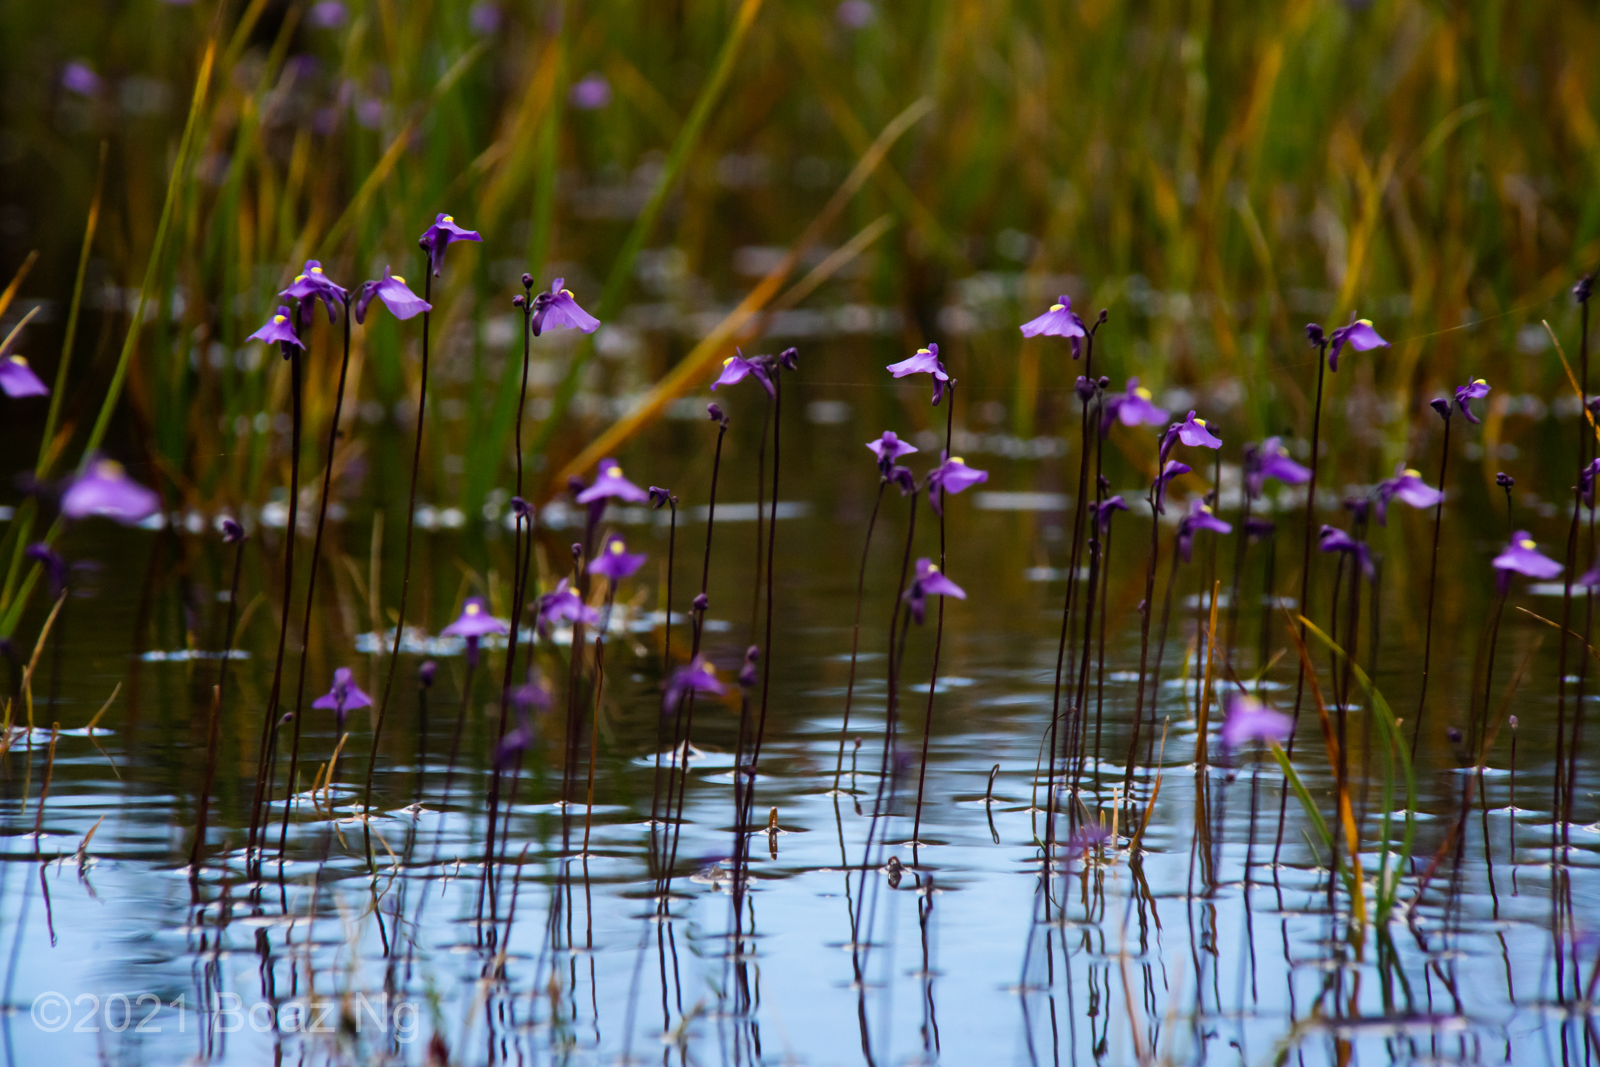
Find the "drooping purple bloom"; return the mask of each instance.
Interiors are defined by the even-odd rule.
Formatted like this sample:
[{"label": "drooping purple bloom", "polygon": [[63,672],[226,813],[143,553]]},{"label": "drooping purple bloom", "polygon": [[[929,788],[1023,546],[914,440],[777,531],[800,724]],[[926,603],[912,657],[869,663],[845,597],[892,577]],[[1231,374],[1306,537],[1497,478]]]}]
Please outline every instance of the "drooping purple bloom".
[{"label": "drooping purple bloom", "polygon": [[1232,525],[1216,516],[1211,507],[1198,497],[1190,501],[1189,510],[1180,522],[1176,538],[1177,551],[1184,562],[1191,562],[1193,540],[1195,533],[1201,530],[1208,530],[1221,534],[1232,533]]},{"label": "drooping purple bloom", "polygon": [[902,440],[892,431],[885,431],[879,439],[865,444],[877,457],[879,469],[883,477],[889,478],[897,461],[900,457],[919,451],[916,447]]},{"label": "drooping purple bloom", "polygon": [[1080,317],[1072,311],[1070,297],[1061,294],[1058,301],[1045,313],[1021,325],[1020,330],[1025,337],[1056,336],[1069,338],[1072,343],[1072,356],[1075,360],[1080,354],[1082,340],[1087,336],[1087,331]]},{"label": "drooping purple bloom", "polygon": [[1097,518],[1101,537],[1105,537],[1110,527],[1112,518],[1116,511],[1128,511],[1129,507],[1121,494],[1116,494],[1098,502],[1091,502],[1090,507]]},{"label": "drooping purple bloom", "polygon": [[1330,346],[1328,365],[1330,370],[1336,371],[1338,359],[1342,348],[1347,344],[1355,351],[1366,351],[1381,347],[1388,347],[1389,343],[1377,333],[1370,320],[1356,318],[1356,314],[1352,312],[1350,324],[1334,330],[1329,336]]},{"label": "drooping purple bloom", "polygon": [[305,348],[295,331],[290,308],[286,306],[279,306],[275,314],[260,328],[248,337],[248,341],[258,341],[268,344],[278,344],[285,358],[289,358],[292,348]]},{"label": "drooping purple bloom", "polygon": [[307,260],[304,269],[285,290],[280,293],[280,297],[297,299],[303,305],[310,300],[320,300],[325,306],[330,324],[337,321],[337,311],[345,306],[347,291],[326,277],[320,263],[315,260]]},{"label": "drooping purple bloom", "polygon": [[1481,420],[1473,414],[1470,407],[1469,401],[1487,396],[1491,388],[1484,379],[1476,379],[1466,385],[1458,386],[1455,390],[1455,400],[1466,419],[1473,424],[1478,424]]},{"label": "drooping purple bloom", "polygon": [[1595,504],[1595,487],[1597,478],[1600,478],[1600,458],[1596,458],[1583,468],[1580,472],[1579,488],[1581,497],[1586,507],[1593,508]]},{"label": "drooping purple bloom", "polygon": [[775,396],[775,388],[767,367],[760,362],[760,357],[750,359],[743,356],[741,351],[736,348],[736,356],[727,358],[723,364],[723,369],[717,380],[712,383],[711,388],[714,392],[719,386],[736,384],[748,377],[752,377],[761,384],[770,397]]},{"label": "drooping purple bloom", "polygon": [[442,269],[445,251],[450,244],[460,241],[481,242],[481,235],[476,231],[466,230],[455,223],[453,216],[440,212],[436,217],[435,223],[429,226],[420,237],[418,243],[427,253],[431,270],[435,277],[439,276]]},{"label": "drooping purple bloom", "polygon": [[1354,539],[1346,532],[1330,525],[1321,526],[1320,536],[1320,550],[1324,552],[1339,552],[1353,555],[1369,581],[1373,579],[1375,572],[1368,547],[1365,543]]},{"label": "drooping purple bloom", "polygon": [[569,100],[572,106],[580,110],[597,110],[605,107],[611,102],[612,90],[609,82],[600,72],[592,72],[573,84],[569,92]]},{"label": "drooping purple bloom", "polygon": [[1600,563],[1597,564],[1574,581],[1574,586],[1593,590],[1600,587]]},{"label": "drooping purple bloom", "polygon": [[1192,409],[1184,422],[1173,424],[1178,439],[1183,444],[1190,447],[1204,447],[1219,450],[1222,440],[1209,430],[1206,420],[1198,417]]},{"label": "drooping purple bloom", "polygon": [[99,75],[83,61],[75,60],[66,64],[61,74],[61,86],[69,91],[85,97],[93,97],[99,94],[103,86],[103,81]]},{"label": "drooping purple bloom", "polygon": [[86,473],[75,479],[63,495],[60,503],[62,514],[71,519],[77,520],[92,516],[106,517],[125,525],[136,524],[158,512],[161,502],[159,495],[129,478],[121,464],[109,459],[98,459],[91,463]]},{"label": "drooping purple bloom", "polygon": [[1170,412],[1155,405],[1150,390],[1140,387],[1138,377],[1128,379],[1124,392],[1109,394],[1105,401],[1107,411],[1101,427],[1103,433],[1108,433],[1112,420],[1129,427],[1144,425],[1158,426],[1170,419]]},{"label": "drooping purple bloom", "polygon": [[610,498],[633,503],[643,503],[649,499],[647,492],[626,479],[621,468],[613,458],[601,461],[595,482],[577,494],[576,501],[581,504],[588,504]]},{"label": "drooping purple bloom", "polygon": [[386,266],[383,279],[366,281],[359,289],[355,304],[355,317],[357,322],[363,324],[370,304],[375,297],[383,303],[398,320],[406,320],[424,312],[431,311],[431,305],[409,289],[404,278],[393,274],[390,268]]},{"label": "drooping purple bloom", "polygon": [[589,565],[589,571],[594,574],[600,574],[615,583],[631,576],[641,568],[648,558],[644,553],[629,554],[621,537],[612,534],[606,541],[597,557]]},{"label": "drooping purple bloom", "polygon": [[1165,491],[1172,478],[1192,471],[1191,466],[1176,460],[1167,460],[1163,465],[1155,481],[1155,502],[1157,514],[1164,514],[1164,499]]},{"label": "drooping purple bloom", "polygon": [[929,501],[936,513],[942,515],[943,493],[957,494],[974,485],[987,482],[988,472],[969,467],[961,456],[947,458],[927,476],[926,483],[929,493]]},{"label": "drooping purple bloom", "polygon": [[540,597],[537,624],[539,631],[547,636],[554,624],[561,622],[578,623],[593,625],[599,622],[598,612],[584,603],[576,591],[572,589],[568,579],[562,578],[551,592]]},{"label": "drooping purple bloom", "polygon": [[551,695],[536,668],[529,666],[524,684],[513,689],[510,694],[511,703],[517,713],[519,725],[505,735],[496,747],[493,758],[496,767],[502,769],[528,749],[536,738],[537,732],[531,714],[534,710],[545,711],[551,706]]},{"label": "drooping purple bloom", "polygon": [[328,693],[314,700],[312,707],[319,710],[333,710],[336,715],[338,731],[344,733],[347,712],[354,709],[371,706],[374,702],[354,681],[350,668],[340,667],[335,670],[332,685]]},{"label": "drooping purple bloom", "polygon": [[1445,494],[1440,490],[1427,486],[1418,470],[1405,468],[1403,462],[1396,465],[1395,476],[1380,483],[1377,489],[1376,517],[1379,525],[1386,525],[1387,508],[1391,499],[1397,499],[1418,510],[1434,507],[1444,499]]},{"label": "drooping purple bloom", "polygon": [[26,359],[19,355],[10,355],[0,358],[0,391],[4,391],[8,397],[18,398],[49,395],[49,389],[32,369]]},{"label": "drooping purple bloom", "polygon": [[1535,542],[1525,530],[1514,533],[1509,544],[1492,562],[1492,566],[1499,572],[1497,584],[1502,591],[1512,572],[1538,580],[1550,580],[1564,573],[1564,565],[1540,553]]},{"label": "drooping purple bloom", "polygon": [[533,299],[533,312],[530,323],[534,336],[540,336],[544,329],[555,327],[577,329],[585,333],[592,333],[600,326],[600,321],[579,306],[570,290],[564,288],[564,278],[555,278],[549,291],[536,294]]},{"label": "drooping purple bloom", "polygon": [[44,568],[50,584],[53,598],[59,598],[67,588],[68,568],[63,557],[43,541],[28,545],[24,552],[25,558],[38,562]]},{"label": "drooping purple bloom", "polygon": [[701,654],[694,657],[688,664],[674,672],[665,689],[663,704],[663,714],[675,713],[685,697],[692,693],[708,693],[721,696],[725,691],[725,685],[718,679],[715,668]]},{"label": "drooping purple bloom", "polygon": [[924,622],[927,597],[931,595],[952,597],[965,600],[965,592],[941,572],[940,568],[927,557],[917,559],[915,576],[909,588],[903,596],[907,603],[914,621],[920,625]]},{"label": "drooping purple bloom", "polygon": [[1586,303],[1592,293],[1596,276],[1595,272],[1583,276],[1573,285],[1571,292],[1576,302],[1580,304]]},{"label": "drooping purple bloom", "polygon": [[1236,693],[1230,696],[1220,738],[1228,750],[1235,751],[1252,741],[1260,741],[1275,744],[1285,744],[1293,734],[1293,721],[1290,716],[1268,708],[1257,699],[1246,694]]},{"label": "drooping purple bloom", "polygon": [[886,367],[893,377],[897,379],[911,374],[926,373],[933,378],[933,403],[936,407],[941,402],[947,384],[950,380],[949,376],[938,357],[938,344],[930,343],[926,348],[920,349],[911,357]]},{"label": "drooping purple bloom", "polygon": [[1244,451],[1245,481],[1247,493],[1253,500],[1262,496],[1266,479],[1272,478],[1287,484],[1303,484],[1310,479],[1311,471],[1291,458],[1279,437],[1271,437],[1257,445],[1247,445]]}]

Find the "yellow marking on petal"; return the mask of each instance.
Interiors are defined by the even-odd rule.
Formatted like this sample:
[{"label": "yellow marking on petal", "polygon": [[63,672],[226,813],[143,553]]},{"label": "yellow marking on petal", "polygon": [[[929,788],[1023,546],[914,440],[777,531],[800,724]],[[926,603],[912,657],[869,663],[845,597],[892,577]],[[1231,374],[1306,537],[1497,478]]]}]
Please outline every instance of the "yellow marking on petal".
[{"label": "yellow marking on petal", "polygon": [[286,320],[286,317],[282,315],[273,315],[273,323],[279,325],[283,324]]},{"label": "yellow marking on petal", "polygon": [[621,467],[614,465],[605,471],[606,477],[616,478],[620,478],[623,472]]},{"label": "yellow marking on petal", "polygon": [[122,478],[125,472],[123,467],[117,460],[103,459],[96,463],[94,468],[96,475],[103,478],[118,479]]},{"label": "yellow marking on petal", "polygon": [[27,359],[19,355],[14,355],[9,358],[12,363],[18,366],[25,367],[29,365]]},{"label": "yellow marking on petal", "polygon": [[613,540],[610,544],[609,551],[613,554],[622,554],[624,551],[624,544],[619,540]]},{"label": "yellow marking on petal", "polygon": [[320,266],[310,268],[312,273],[323,274],[324,272]]},{"label": "yellow marking on petal", "polygon": [[919,355],[932,355],[931,351],[927,348],[919,348],[916,354]]},{"label": "yellow marking on petal", "polygon": [[1403,472],[1403,476],[1417,478],[1421,478],[1420,472],[1414,469],[1407,468]]},{"label": "yellow marking on petal", "polygon": [[1528,550],[1533,550],[1536,546],[1536,542],[1531,539],[1527,539],[1525,538],[1518,542],[1518,547]]},{"label": "yellow marking on petal", "polygon": [[397,275],[391,275],[392,280],[399,283],[403,285],[407,283],[404,278]]},{"label": "yellow marking on petal", "polygon": [[1208,505],[1202,503],[1198,509],[1203,513],[1208,514],[1212,514],[1212,508]]},{"label": "yellow marking on petal", "polygon": [[1150,390],[1143,387],[1136,387],[1134,391],[1135,395],[1145,400],[1151,400],[1153,394],[1152,394]]},{"label": "yellow marking on petal", "polygon": [[1366,326],[1371,328],[1372,324],[1372,320],[1368,319],[1358,319],[1357,324]]},{"label": "yellow marking on petal", "polygon": [[453,224],[454,222],[453,216],[449,215],[444,215],[442,221],[445,223]]},{"label": "yellow marking on petal", "polygon": [[1193,420],[1195,425],[1203,427],[1207,425],[1206,420],[1197,417]]},{"label": "yellow marking on petal", "polygon": [[937,573],[940,569],[938,565],[930,563],[927,568],[928,573]]},{"label": "yellow marking on petal", "polygon": [[1050,312],[1058,312],[1064,310],[1064,305],[1058,303],[1053,305],[1049,308]]},{"label": "yellow marking on petal", "polygon": [[567,289],[561,290],[561,294],[570,298],[572,295],[571,291]]},{"label": "yellow marking on petal", "polygon": [[957,456],[955,457],[951,457],[950,462],[956,464],[960,465],[965,466],[965,460],[961,457]]},{"label": "yellow marking on petal", "polygon": [[476,615],[480,613],[481,609],[479,605],[475,603],[469,603],[464,606],[464,613],[468,615]]},{"label": "yellow marking on petal", "polygon": [[1479,379],[1474,380],[1472,384],[1477,385],[1487,384],[1485,379]]},{"label": "yellow marking on petal", "polygon": [[737,357],[729,357],[724,360],[722,365],[725,367],[729,366],[734,360]]},{"label": "yellow marking on petal", "polygon": [[306,279],[306,275],[303,273],[295,276],[294,282],[297,283],[304,281]]}]

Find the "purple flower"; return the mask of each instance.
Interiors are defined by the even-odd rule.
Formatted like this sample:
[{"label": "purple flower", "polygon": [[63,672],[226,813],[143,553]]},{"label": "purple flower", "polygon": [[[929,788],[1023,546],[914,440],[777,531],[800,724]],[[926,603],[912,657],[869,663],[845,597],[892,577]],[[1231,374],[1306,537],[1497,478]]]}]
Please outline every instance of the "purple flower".
[{"label": "purple flower", "polygon": [[1320,550],[1326,552],[1340,552],[1353,555],[1369,581],[1373,579],[1375,572],[1368,547],[1365,543],[1353,539],[1344,531],[1326,524],[1321,527],[1320,536]]},{"label": "purple flower", "polygon": [[466,641],[468,663],[475,665],[478,659],[480,639],[486,635],[508,633],[507,626],[490,614],[482,598],[470,597],[464,601],[462,612],[459,618],[441,630],[441,636],[463,637]]},{"label": "purple flower", "polygon": [[907,603],[914,621],[920,625],[924,622],[926,599],[929,595],[948,596],[960,599],[966,599],[966,593],[942,573],[939,567],[927,557],[917,559],[916,574],[910,587],[903,596]]},{"label": "purple flower", "polygon": [[1490,387],[1484,379],[1475,379],[1467,385],[1459,386],[1455,389],[1455,400],[1466,419],[1473,424],[1477,424],[1481,421],[1471,411],[1469,401],[1487,396],[1490,391]]},{"label": "purple flower", "polygon": [[546,711],[551,705],[551,696],[538,671],[530,666],[527,672],[527,681],[510,692],[510,700],[518,715],[519,725],[507,733],[496,746],[493,757],[495,766],[502,769],[531,746],[537,735],[531,716],[532,710]]},{"label": "purple flower", "polygon": [[576,501],[581,504],[588,504],[608,498],[615,498],[626,502],[641,503],[648,500],[648,494],[625,478],[621,468],[613,458],[601,461],[598,475],[593,484],[577,494]]},{"label": "purple flower", "polygon": [[351,670],[341,666],[335,670],[332,685],[328,693],[316,699],[311,706],[315,709],[335,711],[339,733],[344,733],[346,717],[349,710],[371,706],[374,701],[355,684]]},{"label": "purple flower", "polygon": [[1595,486],[1597,477],[1600,477],[1600,458],[1597,458],[1581,469],[1579,487],[1581,496],[1586,507],[1594,508],[1595,503]]},{"label": "purple flower", "polygon": [[1330,349],[1328,365],[1330,370],[1336,371],[1338,358],[1343,346],[1347,344],[1354,350],[1359,352],[1381,347],[1388,347],[1389,343],[1376,332],[1370,320],[1359,319],[1353,311],[1349,325],[1334,330],[1329,337]]},{"label": "purple flower", "polygon": [[556,327],[577,329],[585,333],[593,333],[601,322],[579,306],[570,290],[564,288],[564,278],[555,278],[549,292],[541,292],[534,297],[531,325],[534,336],[539,336],[545,328]]},{"label": "purple flower", "polygon": [[1271,536],[1275,531],[1275,523],[1268,519],[1253,517],[1244,522],[1243,532],[1252,543],[1261,541]]},{"label": "purple flower", "polygon": [[896,462],[900,457],[919,451],[916,447],[899,439],[893,431],[885,431],[879,439],[865,444],[877,457],[879,470],[884,478],[890,478]]},{"label": "purple flower", "polygon": [[451,244],[460,241],[482,242],[481,235],[476,231],[467,230],[457,225],[451,215],[440,213],[436,216],[435,223],[429,226],[420,237],[418,243],[427,252],[431,269],[435,277],[440,275],[446,248]]},{"label": "purple flower", "polygon": [[1155,501],[1157,513],[1164,514],[1164,496],[1166,488],[1171,479],[1179,475],[1191,472],[1192,468],[1188,465],[1176,460],[1167,460],[1164,464],[1155,481]]},{"label": "purple flower", "polygon": [[1212,433],[1208,428],[1206,420],[1196,417],[1195,411],[1191,410],[1184,422],[1174,424],[1173,429],[1179,441],[1186,446],[1219,449],[1222,443],[1221,439]]},{"label": "purple flower", "polygon": [[548,636],[552,626],[559,622],[582,623],[591,626],[599,621],[598,612],[583,603],[577,592],[571,588],[568,579],[562,578],[552,592],[540,597],[537,624],[539,631]]},{"label": "purple flower", "polygon": [[1112,418],[1128,427],[1142,425],[1160,426],[1169,419],[1171,413],[1153,404],[1151,392],[1139,385],[1139,378],[1128,379],[1124,393],[1112,394],[1106,398],[1107,418],[1102,423],[1102,433],[1108,433]]},{"label": "purple flower", "polygon": [[297,299],[303,305],[309,300],[320,300],[325,306],[330,324],[336,322],[337,310],[345,306],[347,291],[327,278],[319,262],[314,260],[308,260],[302,273],[298,274],[289,287],[280,293],[280,297]]},{"label": "purple flower", "polygon": [[1221,733],[1222,742],[1229,751],[1237,750],[1252,741],[1261,741],[1273,744],[1284,744],[1293,734],[1293,721],[1289,716],[1265,707],[1259,700],[1246,694],[1237,693],[1230,696]]},{"label": "purple flower", "polygon": [[486,0],[481,0],[469,9],[468,23],[470,30],[477,36],[484,37],[492,35],[500,29],[502,22],[502,13],[500,7]]},{"label": "purple flower", "polygon": [[1417,470],[1405,468],[1402,462],[1395,467],[1395,476],[1380,483],[1377,489],[1376,519],[1380,525],[1386,525],[1387,506],[1391,499],[1398,499],[1414,508],[1424,509],[1436,506],[1444,499],[1445,494],[1440,490],[1427,486]]},{"label": "purple flower", "polygon": [[929,501],[937,514],[942,514],[942,497],[944,493],[957,494],[974,485],[987,482],[988,472],[969,467],[960,456],[948,458],[928,474],[926,482],[929,493]]},{"label": "purple flower", "polygon": [[1290,458],[1279,437],[1270,437],[1258,445],[1247,445],[1244,451],[1245,481],[1247,492],[1252,499],[1260,498],[1267,478],[1274,478],[1286,484],[1303,484],[1310,479],[1311,473],[1309,469]]},{"label": "purple flower", "polygon": [[235,544],[245,539],[246,533],[242,525],[236,520],[230,516],[224,516],[218,520],[217,525],[225,544]]},{"label": "purple flower", "polygon": [[618,582],[631,576],[641,568],[648,558],[645,554],[631,554],[626,551],[626,547],[621,537],[612,534],[606,541],[597,557],[589,565],[590,573],[603,575],[613,582]]},{"label": "purple flower", "polygon": [[312,6],[308,13],[308,20],[313,27],[325,29],[339,28],[345,22],[347,14],[344,4],[336,0],[321,0]]},{"label": "purple flower", "polygon": [[1587,302],[1591,295],[1593,290],[1596,274],[1592,272],[1583,276],[1575,283],[1571,291],[1575,301],[1581,304]]},{"label": "purple flower", "polygon": [[770,397],[775,396],[775,387],[771,379],[768,368],[760,362],[760,356],[755,359],[748,359],[742,355],[742,351],[736,349],[737,355],[726,359],[723,364],[723,370],[717,380],[710,386],[714,392],[719,386],[735,384],[751,376],[760,383]]},{"label": "purple flower", "polygon": [[1022,325],[1019,329],[1025,337],[1056,336],[1070,338],[1072,343],[1072,355],[1074,359],[1079,358],[1082,339],[1088,335],[1081,318],[1071,310],[1070,296],[1061,295],[1058,302],[1045,313]]},{"label": "purple flower", "polygon": [[1492,562],[1492,566],[1499,572],[1499,583],[1502,587],[1512,571],[1533,579],[1546,580],[1556,578],[1564,572],[1564,565],[1544,555],[1537,550],[1536,544],[1526,531],[1517,531],[1513,535],[1509,544]]},{"label": "purple flower", "polygon": [[929,374],[933,379],[933,403],[936,407],[942,400],[946,386],[950,380],[949,376],[938,357],[938,345],[931,342],[927,348],[920,349],[912,357],[886,367],[893,377],[897,379],[911,374],[924,373]]},{"label": "purple flower", "polygon": [[666,686],[663,702],[663,714],[674,714],[685,697],[694,692],[702,692],[721,696],[725,691],[725,686],[718,678],[714,667],[706,661],[704,655],[696,655],[688,664],[674,672]]},{"label": "purple flower", "polygon": [[62,71],[61,80],[62,87],[81,96],[90,97],[98,95],[102,90],[103,82],[100,76],[84,62],[75,60],[66,64]]},{"label": "purple flower", "polygon": [[506,625],[491,615],[483,599],[478,597],[468,597],[464,602],[460,617],[440,631],[442,636],[455,636],[474,640],[490,634],[508,634]]},{"label": "purple flower", "polygon": [[850,30],[859,30],[870,24],[876,18],[876,10],[868,0],[845,0],[836,7],[835,18],[840,25]]},{"label": "purple flower", "polygon": [[27,360],[20,355],[10,355],[0,358],[0,391],[13,398],[49,395],[49,389],[31,368]]},{"label": "purple flower", "polygon": [[289,358],[291,348],[305,348],[297,336],[291,318],[291,310],[286,306],[280,306],[270,320],[247,338],[247,340],[279,345],[285,358]]},{"label": "purple flower", "polygon": [[125,525],[136,524],[159,511],[161,500],[157,493],[129,479],[120,463],[108,459],[98,459],[91,463],[86,473],[75,479],[63,495],[60,504],[62,513],[68,518],[76,520],[92,516],[103,516]]},{"label": "purple flower", "polygon": [[63,557],[43,541],[28,545],[24,552],[25,558],[38,562],[45,569],[52,591],[52,598],[59,598],[67,588],[68,568]]},{"label": "purple flower", "polygon": [[431,310],[431,305],[410,290],[403,277],[393,275],[386,265],[384,279],[366,281],[359,289],[355,307],[355,321],[363,324],[369,306],[374,297],[379,298],[395,317],[402,321]]},{"label": "purple flower", "polygon": [[569,100],[572,106],[580,110],[598,110],[606,107],[611,101],[612,91],[609,81],[599,72],[592,72],[571,86],[569,93]]},{"label": "purple flower", "polygon": [[1201,499],[1195,498],[1190,501],[1188,513],[1180,521],[1176,541],[1178,553],[1184,562],[1191,562],[1194,534],[1200,530],[1208,530],[1221,534],[1233,532],[1231,524],[1215,516],[1210,506]]},{"label": "purple flower", "polygon": [[1128,511],[1129,507],[1121,495],[1117,494],[1096,503],[1091,503],[1090,508],[1097,517],[1101,536],[1105,537],[1110,526],[1112,517],[1116,511]]}]

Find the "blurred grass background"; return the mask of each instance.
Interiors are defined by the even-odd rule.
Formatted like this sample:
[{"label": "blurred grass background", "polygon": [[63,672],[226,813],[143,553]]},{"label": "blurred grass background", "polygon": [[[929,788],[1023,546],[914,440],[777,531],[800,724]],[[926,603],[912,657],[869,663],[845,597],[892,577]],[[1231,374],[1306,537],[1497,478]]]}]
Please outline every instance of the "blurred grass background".
[{"label": "blurred grass background", "polygon": [[[155,265],[114,444],[177,504],[259,503],[285,482],[287,376],[274,356],[244,342],[306,257],[351,288],[388,266],[421,283],[416,238],[439,210],[484,233],[482,246],[454,245],[437,294],[425,498],[475,509],[508,482],[520,341],[510,302],[525,269],[544,282],[557,273],[609,325],[588,344],[565,335],[537,339],[528,439],[550,443],[533,467],[548,476],[690,351],[799,239],[884,128],[920,99],[931,103],[800,257],[790,284],[865,230],[864,247],[763,327],[762,350],[796,342],[823,365],[818,380],[863,379],[907,349],[936,339],[989,416],[1022,437],[1057,429],[1074,369],[1050,344],[1023,343],[1014,326],[1065,290],[1084,313],[1111,308],[1104,366],[1232,408],[1233,434],[1255,436],[1308,422],[1306,322],[1370,315],[1395,348],[1338,376],[1352,477],[1380,477],[1427,419],[1426,400],[1469,376],[1489,376],[1501,398],[1525,391],[1557,396],[1565,380],[1538,320],[1574,336],[1568,286],[1598,258],[1596,79],[1600,20],[1586,4],[1419,0],[1241,2],[660,0],[656,2],[99,2],[6,5],[0,18],[13,49],[1,130],[0,271],[8,278],[32,249],[40,256],[7,320],[44,301],[21,347],[48,380],[55,366],[102,143],[108,145],[105,193],[65,407],[63,453],[74,463],[114,372],[147,263]],[[401,496],[403,442],[415,395],[419,328],[379,315],[359,330],[340,469],[390,503]],[[337,333],[323,322],[309,340],[307,469],[317,471],[337,373]],[[188,154],[178,147],[204,52],[216,48]],[[156,250],[157,225],[174,167],[172,229]],[[37,427],[16,418],[6,439],[36,440]],[[1491,405],[1487,445],[1507,431]]]}]

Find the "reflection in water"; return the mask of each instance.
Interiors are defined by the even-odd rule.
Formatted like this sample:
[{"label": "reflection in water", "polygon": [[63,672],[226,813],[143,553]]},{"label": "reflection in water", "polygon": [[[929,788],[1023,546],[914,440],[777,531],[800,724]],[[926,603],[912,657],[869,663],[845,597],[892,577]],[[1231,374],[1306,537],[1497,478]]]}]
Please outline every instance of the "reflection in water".
[{"label": "reflection in water", "polygon": [[[67,1059],[453,1063],[605,1062],[1126,1063],[1466,1059],[1571,1062],[1600,1050],[1587,1010],[1597,973],[1592,894],[1596,827],[1553,816],[1539,798],[1584,792],[1554,745],[1555,646],[1519,591],[1506,602],[1493,677],[1472,672],[1476,621],[1493,619],[1494,593],[1442,588],[1431,650],[1439,732],[1421,731],[1412,810],[1374,708],[1415,708],[1425,617],[1399,570],[1411,540],[1431,537],[1430,514],[1395,514],[1379,581],[1366,583],[1354,554],[1320,556],[1309,595],[1321,627],[1359,636],[1359,663],[1294,643],[1276,541],[1299,547],[1295,500],[1223,498],[1217,510],[1256,525],[1233,547],[1205,532],[1180,563],[1167,525],[1152,531],[1169,563],[1149,578],[1147,514],[1104,511],[1073,555],[1068,520],[1080,455],[989,461],[991,496],[920,509],[854,453],[870,434],[773,425],[734,404],[735,421],[709,441],[724,496],[767,503],[726,528],[710,475],[641,456],[639,473],[680,480],[658,523],[629,524],[627,549],[652,561],[616,586],[574,571],[566,530],[522,540],[499,524],[418,537],[416,600],[369,819],[362,812],[371,719],[352,707],[347,732],[307,704],[292,795],[284,796],[289,753],[262,754],[279,785],[266,795],[264,844],[249,851],[251,791],[277,636],[264,590],[281,584],[279,535],[265,530],[235,550],[170,530],[117,538],[84,529],[73,550],[107,561],[103,592],[71,611],[58,675],[10,737],[0,908],[8,932],[5,1034],[9,1063]],[[303,668],[316,681],[347,665],[355,692],[381,685],[395,620],[374,618],[371,582],[392,560],[351,558],[363,539],[353,522],[336,528]],[[1226,748],[1218,735],[1225,704],[1246,690],[1285,708],[1302,662],[1314,667],[1292,756],[1299,783],[1328,825],[1309,819],[1264,741]],[[463,657],[432,636],[470,594],[517,627],[515,671],[502,641]],[[1447,528],[1446,557],[1475,568],[1493,550]],[[1105,485],[1138,484],[1139,470],[1107,452]],[[530,612],[516,620],[507,598],[525,572]],[[916,578],[937,604],[896,596]],[[572,603],[537,599],[566,577]],[[1061,604],[1070,583],[1077,601],[1064,637]],[[579,544],[608,545],[603,517]],[[778,492],[806,505],[771,513]],[[651,587],[676,608],[669,629]]]}]

